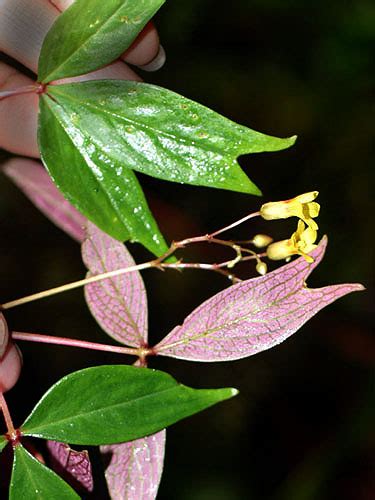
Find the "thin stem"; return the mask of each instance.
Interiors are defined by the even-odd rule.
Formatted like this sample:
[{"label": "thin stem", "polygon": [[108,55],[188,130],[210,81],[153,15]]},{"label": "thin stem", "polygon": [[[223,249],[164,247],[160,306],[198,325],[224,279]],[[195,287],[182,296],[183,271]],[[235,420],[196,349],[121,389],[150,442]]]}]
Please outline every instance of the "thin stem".
[{"label": "thin stem", "polygon": [[60,286],[24,297],[1,305],[0,309],[8,309],[27,303],[51,296],[89,284],[108,278],[118,276],[126,273],[143,270],[148,268],[155,267],[154,260],[143,264],[131,266],[97,275]]},{"label": "thin stem", "polygon": [[36,84],[26,86],[17,88],[18,89],[5,90],[0,92],[0,100],[6,99],[6,98],[14,96],[17,96],[30,93],[35,93],[37,94],[40,90],[41,85],[36,83]]},{"label": "thin stem", "polygon": [[[173,243],[167,251],[160,257],[154,260],[141,264],[104,273],[80,280],[56,287],[5,303],[0,306],[0,310],[5,310],[37,300],[48,297],[92,283],[131,272],[154,268],[161,269],[171,267],[183,269],[188,267],[212,270],[229,277],[232,279],[233,274],[217,270],[223,267],[232,267],[241,260],[244,260],[241,255],[241,250],[248,252],[253,252],[239,247],[235,243],[215,238],[219,234],[232,228],[250,219],[260,215],[260,212],[254,212],[233,223],[218,230],[213,233],[185,239]],[[194,243],[205,242],[218,244],[231,247],[237,252],[237,257],[220,265],[214,264],[196,264],[188,266],[186,264],[178,263],[173,266],[163,262],[178,249]],[[258,258],[254,252],[254,259]]]},{"label": "thin stem", "polygon": [[[198,269],[214,271],[230,278],[234,282],[241,281],[230,272],[223,271],[222,268],[228,267],[233,267],[233,263],[238,259],[232,259],[219,264],[197,263],[181,263],[183,262],[171,263],[159,262],[159,259],[141,264],[127,267],[94,276],[73,282],[17,299],[0,305],[0,310],[10,309],[14,307],[45,298],[67,291],[81,287],[91,283],[97,282],[106,279],[128,273],[152,268],[167,269],[167,268],[180,270],[189,268],[194,269]],[[241,257],[241,261],[249,260],[258,258],[256,254],[246,257]],[[265,254],[259,254],[260,257]]]},{"label": "thin stem", "polygon": [[74,339],[38,334],[21,332],[12,332],[12,338],[15,340],[36,342],[81,348],[93,350],[124,354],[139,356],[143,356],[147,355],[149,350],[143,347],[137,348],[132,348],[109,345]]},{"label": "thin stem", "polygon": [[3,393],[0,390],[0,407],[2,411],[6,425],[7,429],[7,433],[11,441],[12,440],[16,440],[18,435],[16,430],[14,427],[12,419]]},{"label": "thin stem", "polygon": [[235,222],[216,231],[209,236],[213,237],[216,236],[245,222],[260,215],[259,211],[250,214]]},{"label": "thin stem", "polygon": [[179,270],[188,269],[199,269],[203,270],[212,271],[222,275],[230,279],[233,283],[237,283],[243,281],[236,276],[231,272],[221,268],[226,267],[233,261],[228,261],[218,264],[196,263],[163,263],[161,267],[166,268]]},{"label": "thin stem", "polygon": [[267,253],[265,252],[257,254],[255,252],[254,255],[250,255],[248,256],[242,257],[241,262],[252,260],[264,257],[268,256],[267,255]]},{"label": "thin stem", "polygon": [[214,242],[218,243],[219,241],[223,242],[223,240],[216,240],[215,242],[215,237],[220,234],[237,226],[247,221],[260,215],[259,211],[247,215],[239,220],[212,233],[195,237],[185,239],[174,243],[174,245],[178,248],[194,243],[205,242]]}]

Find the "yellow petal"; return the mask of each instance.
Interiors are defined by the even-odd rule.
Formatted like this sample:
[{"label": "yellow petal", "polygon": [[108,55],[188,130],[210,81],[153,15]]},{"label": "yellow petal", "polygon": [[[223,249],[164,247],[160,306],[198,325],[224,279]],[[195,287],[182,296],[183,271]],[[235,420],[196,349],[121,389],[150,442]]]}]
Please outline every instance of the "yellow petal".
[{"label": "yellow petal", "polygon": [[314,261],[313,257],[312,257],[301,251],[302,252],[298,252],[298,254],[302,256],[308,263],[313,263]]},{"label": "yellow petal", "polygon": [[318,196],[319,192],[317,191],[314,191],[306,193],[296,196],[294,199],[303,204],[306,203],[312,202]]},{"label": "yellow petal", "polygon": [[295,233],[294,233],[299,240],[301,236],[305,229],[305,225],[303,221],[301,220],[299,220],[297,225],[297,229]]},{"label": "yellow petal", "polygon": [[309,227],[302,233],[301,238],[305,243],[305,244],[309,246],[316,242],[317,236],[317,232],[310,227]]},{"label": "yellow petal", "polygon": [[304,217],[304,221],[312,230],[316,231],[318,230],[318,226],[316,222],[313,219],[309,218],[305,219]]},{"label": "yellow petal", "polygon": [[318,217],[320,209],[320,205],[316,202],[310,202],[312,203],[308,203],[308,205],[310,217],[314,217],[312,218]]}]

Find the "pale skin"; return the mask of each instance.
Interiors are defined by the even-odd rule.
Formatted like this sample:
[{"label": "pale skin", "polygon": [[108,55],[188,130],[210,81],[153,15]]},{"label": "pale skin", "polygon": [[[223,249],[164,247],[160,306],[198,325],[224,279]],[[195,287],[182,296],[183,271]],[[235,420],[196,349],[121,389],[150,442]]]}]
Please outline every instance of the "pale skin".
[{"label": "pale skin", "polygon": [[[18,61],[31,71],[36,73],[41,42],[56,17],[71,4],[74,0],[0,0],[0,51]],[[34,93],[25,93],[0,99],[0,148],[15,154],[39,159],[39,152],[37,144],[37,129],[38,95]],[[141,80],[129,65],[144,66],[150,70],[158,69],[163,63],[163,55],[160,47],[158,34],[152,22],[149,22],[128,50],[115,62],[106,67],[95,72],[75,79],[82,80],[100,78],[109,78],[129,80]],[[13,387],[19,377],[21,366],[21,357],[17,347],[10,342],[6,352],[0,362],[0,393],[5,392]],[[7,64],[0,62],[0,92],[13,90],[35,84],[36,76],[34,80]],[[4,407],[0,399],[0,407]]]},{"label": "pale skin", "polygon": [[[0,0],[0,50],[10,56],[16,58],[31,71],[36,72],[39,46],[43,37],[56,17],[74,1],[71,0]],[[0,100],[0,147],[16,154],[38,158],[39,154],[36,137],[37,123],[38,98],[36,94],[25,94]],[[148,64],[157,57],[159,50],[159,39],[157,31],[152,23],[148,23],[130,48],[122,55],[121,59],[98,71],[80,79],[103,78],[112,78],[130,80],[140,80],[140,78],[127,64],[142,66]],[[5,63],[0,63],[0,91],[31,85],[36,82]],[[30,16],[35,16],[37,27],[35,38],[29,34],[25,38],[25,30],[20,32],[16,43],[10,44],[8,33],[13,37],[17,29],[17,3],[19,9],[32,7],[32,12],[26,14]],[[33,50],[32,43],[37,49]],[[14,26],[9,25],[13,22]]]}]

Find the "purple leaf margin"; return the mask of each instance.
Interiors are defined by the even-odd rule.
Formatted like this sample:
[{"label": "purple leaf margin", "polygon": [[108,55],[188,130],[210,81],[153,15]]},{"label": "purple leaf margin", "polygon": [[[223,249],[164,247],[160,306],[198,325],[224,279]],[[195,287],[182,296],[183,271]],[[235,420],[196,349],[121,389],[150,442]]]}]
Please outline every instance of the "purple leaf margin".
[{"label": "purple leaf margin", "polygon": [[74,239],[79,242],[83,241],[84,237],[84,227],[86,223],[86,218],[75,209],[62,195],[53,183],[47,172],[40,163],[28,159],[14,158],[5,163],[2,170],[30,200],[39,210],[57,226],[64,231]]},{"label": "purple leaf margin", "polygon": [[[85,286],[85,296],[89,309],[96,320],[106,333],[121,343],[133,347],[147,346],[147,298],[143,281],[140,272],[136,271],[103,280]],[[87,236],[82,246],[82,258],[89,271],[88,276],[91,276],[135,265],[133,258],[124,245],[111,237],[88,221],[87,226]]]},{"label": "purple leaf margin", "polygon": [[167,431],[163,430],[155,434],[130,442],[115,445],[101,446],[100,448],[103,457],[110,455],[110,461],[106,469],[105,474],[110,494],[113,500],[152,500],[156,498],[158,487],[160,482],[163,468],[166,432]]},{"label": "purple leaf margin", "polygon": [[68,444],[54,441],[47,441],[47,448],[50,454],[51,460],[51,464],[54,470],[71,484],[71,485],[87,492],[92,492],[94,487],[91,463],[87,451],[76,451],[70,448]]}]

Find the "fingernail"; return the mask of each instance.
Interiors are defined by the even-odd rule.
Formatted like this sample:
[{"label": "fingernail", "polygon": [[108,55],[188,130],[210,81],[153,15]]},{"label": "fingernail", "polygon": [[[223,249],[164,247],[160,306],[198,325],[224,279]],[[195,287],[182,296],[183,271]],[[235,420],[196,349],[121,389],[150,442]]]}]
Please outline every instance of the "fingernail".
[{"label": "fingernail", "polygon": [[160,43],[158,53],[154,59],[150,62],[144,65],[142,65],[136,66],[139,68],[144,71],[153,72],[159,70],[164,64],[166,60],[166,54],[164,49],[162,45]]}]

